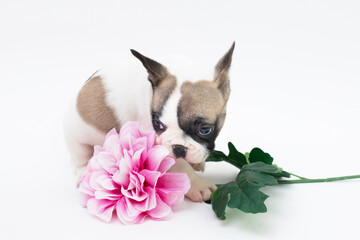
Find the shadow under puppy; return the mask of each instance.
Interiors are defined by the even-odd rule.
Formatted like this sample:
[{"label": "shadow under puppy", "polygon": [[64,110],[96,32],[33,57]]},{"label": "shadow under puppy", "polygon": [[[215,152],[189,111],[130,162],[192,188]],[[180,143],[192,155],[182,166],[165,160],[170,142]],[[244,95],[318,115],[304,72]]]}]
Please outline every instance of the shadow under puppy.
[{"label": "shadow under puppy", "polygon": [[211,194],[216,188],[214,184],[210,183],[196,174],[194,170],[203,171],[206,158],[215,146],[214,142],[223,126],[226,115],[226,107],[230,92],[229,73],[235,42],[227,52],[220,60],[215,67],[213,79],[191,79],[187,77],[182,77],[183,72],[171,71],[163,65],[133,50],[131,52],[142,64],[146,71],[141,70],[139,63],[130,60],[124,65],[118,65],[106,66],[95,73],[83,86],[71,105],[65,118],[65,139],[78,175],[81,175],[93,153],[93,145],[103,145],[106,133],[113,128],[119,130],[126,121],[136,121],[142,131],[155,130],[157,134],[156,142],[168,148],[170,157],[174,158],[176,162],[169,171],[187,173],[191,182],[191,188],[185,196],[193,201],[202,201],[209,200]]}]

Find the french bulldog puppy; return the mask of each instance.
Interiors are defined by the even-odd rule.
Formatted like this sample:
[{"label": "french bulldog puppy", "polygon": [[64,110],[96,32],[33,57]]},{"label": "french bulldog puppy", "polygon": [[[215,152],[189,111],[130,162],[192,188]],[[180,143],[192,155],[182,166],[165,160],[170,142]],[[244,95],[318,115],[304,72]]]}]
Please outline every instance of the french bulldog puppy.
[{"label": "french bulldog puppy", "polygon": [[106,133],[113,128],[119,130],[126,121],[136,121],[142,131],[155,130],[157,134],[156,142],[168,148],[170,157],[174,158],[176,162],[169,171],[187,173],[191,182],[191,187],[186,197],[193,201],[208,201],[212,192],[216,189],[215,185],[198,176],[194,170],[203,171],[206,158],[215,146],[214,142],[223,126],[226,115],[226,108],[230,93],[229,71],[235,44],[234,42],[230,49],[217,63],[213,75],[210,79],[202,79],[182,77],[183,73],[168,68],[164,65],[141,54],[134,50],[130,50],[135,60],[129,60],[126,65],[117,65],[107,66],[97,71],[83,86],[71,105],[65,119],[65,139],[78,175],[82,173],[93,153],[94,145],[103,145]]}]

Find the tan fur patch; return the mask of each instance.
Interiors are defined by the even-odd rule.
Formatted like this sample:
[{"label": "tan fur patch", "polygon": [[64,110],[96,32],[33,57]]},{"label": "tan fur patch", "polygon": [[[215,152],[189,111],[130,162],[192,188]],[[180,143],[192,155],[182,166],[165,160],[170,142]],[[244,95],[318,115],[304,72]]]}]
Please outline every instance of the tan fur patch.
[{"label": "tan fur patch", "polygon": [[190,164],[194,170],[204,172],[205,168],[205,162],[200,162],[202,163],[195,163],[197,164],[193,163],[190,163]]},{"label": "tan fur patch", "polygon": [[[217,121],[219,115],[225,114],[226,101],[223,97],[221,91],[217,88],[217,84],[211,81],[202,80],[194,83],[190,82],[184,82],[181,88],[182,97],[179,103],[179,109],[181,112],[180,118],[179,120],[184,123],[187,122],[192,121],[194,118],[199,117],[203,118],[206,122],[213,124]],[[221,118],[222,122],[225,117]]]},{"label": "tan fur patch", "polygon": [[152,112],[161,112],[164,105],[171,94],[174,90],[177,84],[176,77],[170,74],[167,74],[166,78],[160,81],[159,85],[158,85],[153,89],[152,106],[151,108]]},{"label": "tan fur patch", "polygon": [[77,109],[82,119],[87,123],[91,125],[101,131],[105,133],[115,127],[118,132],[120,127],[117,119],[112,109],[107,104],[105,98],[106,94],[103,83],[101,77],[94,77],[85,83],[85,84],[80,91],[77,98]]}]

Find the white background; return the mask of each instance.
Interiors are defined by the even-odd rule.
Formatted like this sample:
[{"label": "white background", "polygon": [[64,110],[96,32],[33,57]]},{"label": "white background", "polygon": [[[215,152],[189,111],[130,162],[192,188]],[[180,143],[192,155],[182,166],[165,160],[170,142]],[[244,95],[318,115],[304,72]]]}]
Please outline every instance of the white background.
[{"label": "white background", "polygon": [[[72,0],[54,1],[22,1],[2,0],[0,4],[0,145],[0,239],[157,239],[232,239],[359,239],[360,180],[331,183],[281,186],[263,189],[271,197],[266,201],[268,213],[253,215],[228,209],[226,222],[218,220],[208,204],[185,202],[177,208],[172,220],[159,222],[147,221],[141,225],[125,226],[116,220],[107,224],[90,215],[80,204],[62,134],[62,118],[69,101],[89,76],[100,67],[130,54],[128,49],[133,48],[155,59],[159,56],[180,54],[193,58],[207,59],[215,64],[235,40],[236,45],[231,73],[232,94],[228,106],[228,118],[217,143],[217,149],[227,152],[226,141],[232,141],[243,153],[257,146],[272,154],[276,163],[288,171],[309,177],[324,177],[360,174],[359,142],[360,128],[360,5],[358,1],[288,1],[184,1],[76,1]],[[216,184],[234,179],[237,171],[226,163],[208,164],[205,176]]]}]

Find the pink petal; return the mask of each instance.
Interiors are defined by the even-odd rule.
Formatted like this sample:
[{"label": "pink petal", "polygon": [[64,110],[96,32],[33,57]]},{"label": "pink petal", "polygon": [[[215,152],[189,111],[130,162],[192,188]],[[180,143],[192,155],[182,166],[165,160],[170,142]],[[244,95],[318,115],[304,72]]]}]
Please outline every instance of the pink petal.
[{"label": "pink petal", "polygon": [[143,191],[143,186],[145,181],[145,177],[140,174],[136,172],[132,171],[130,174],[130,182],[138,189],[142,191]]},{"label": "pink petal", "polygon": [[123,134],[120,138],[120,145],[121,149],[126,150],[132,149],[131,148],[131,143],[130,145],[131,139],[131,135],[126,135],[125,137]]},{"label": "pink petal", "polygon": [[148,198],[148,203],[147,210],[151,210],[155,208],[157,203],[156,198],[156,190],[152,188],[148,187],[146,187],[145,191],[147,192],[149,197]]},{"label": "pink petal", "polygon": [[139,216],[138,215],[142,212],[140,211],[135,208],[134,207],[131,200],[127,198],[124,198],[127,208],[127,210],[128,216],[133,217]]},{"label": "pink petal", "polygon": [[156,191],[159,196],[167,205],[172,206],[178,205],[178,204],[182,202],[184,198],[184,194],[183,193],[175,192],[164,189],[157,189],[157,191]]},{"label": "pink petal", "polygon": [[165,157],[160,164],[158,168],[158,171],[162,173],[163,174],[167,171],[175,164],[175,160],[174,159],[169,157]]},{"label": "pink petal", "polygon": [[145,178],[139,174],[135,172],[131,172],[133,173],[130,173],[130,182],[128,188],[129,189],[121,188],[121,193],[126,197],[135,201],[140,202],[144,200],[148,197],[148,195],[145,191],[144,193],[143,185]]},{"label": "pink petal", "polygon": [[150,131],[148,132],[141,132],[141,136],[146,137],[147,139],[147,149],[145,150],[150,150],[152,146],[153,146],[155,141],[156,135],[154,131]]},{"label": "pink petal", "polygon": [[187,175],[183,173],[166,173],[161,177],[159,178],[157,186],[157,192],[161,198],[164,202],[171,206],[179,204],[183,199],[185,194],[187,193],[190,188],[190,181]]},{"label": "pink petal", "polygon": [[121,128],[120,133],[120,146],[124,149],[130,149],[131,147],[131,143],[133,139],[136,139],[141,137],[140,133],[137,127],[137,124],[133,122],[128,122]]},{"label": "pink petal", "polygon": [[152,218],[158,220],[163,219],[167,217],[172,214],[172,211],[170,206],[169,206],[161,200],[159,196],[157,194],[156,199],[156,207],[153,209],[149,211],[147,211],[148,215]]},{"label": "pink petal", "polygon": [[118,186],[113,181],[111,176],[109,175],[103,175],[98,177],[97,181],[102,188],[106,190],[114,190],[118,188]]},{"label": "pink petal", "polygon": [[118,136],[118,134],[115,128],[114,128],[110,130],[106,135],[105,139],[107,139],[114,135],[117,136]]},{"label": "pink petal", "polygon": [[107,136],[103,145],[103,149],[108,152],[112,154],[119,153],[120,151],[120,141],[119,137],[116,132]]},{"label": "pink petal", "polygon": [[89,196],[91,195],[81,193],[80,197],[80,199],[81,197],[80,202],[83,207],[86,207],[88,203],[89,200],[93,198],[93,196]]},{"label": "pink petal", "polygon": [[129,183],[129,172],[123,171],[117,170],[119,171],[116,171],[113,175],[112,180],[116,183],[120,185],[120,186],[127,187]]},{"label": "pink petal", "polygon": [[94,147],[94,151],[93,155],[97,155],[99,152],[103,151],[103,150],[102,146],[96,145]]},{"label": "pink petal", "polygon": [[134,191],[132,190],[124,190],[122,187],[121,192],[124,196],[125,197],[129,199],[134,200],[134,202],[142,202],[148,197],[147,193],[143,192],[139,193],[134,193]]},{"label": "pink petal", "polygon": [[102,220],[108,222],[111,220],[112,214],[114,210],[115,204],[115,202],[107,200],[100,200],[93,198],[89,200],[87,204],[87,207],[90,213],[98,217]]},{"label": "pink petal", "polygon": [[90,187],[94,189],[95,190],[99,190],[103,189],[103,188],[98,181],[99,178],[102,179],[104,175],[108,175],[108,173],[106,171],[102,170],[97,170],[99,171],[92,172],[90,176],[89,183]]},{"label": "pink petal", "polygon": [[123,224],[140,223],[145,219],[146,215],[140,211],[136,210],[133,206],[126,201],[125,197],[124,197],[118,201],[116,207],[116,209],[117,215],[119,219]]},{"label": "pink petal", "polygon": [[129,183],[129,173],[132,169],[131,157],[126,150],[125,152],[124,150],[124,158],[121,159],[119,165],[119,170],[114,173],[113,176],[113,181],[120,185],[124,187],[127,187]]},{"label": "pink petal", "polygon": [[140,137],[142,138],[136,138],[138,139],[131,138],[131,149],[135,152],[141,149],[146,149],[147,145],[147,139],[144,137]]},{"label": "pink petal", "polygon": [[157,145],[153,147],[153,148],[149,150],[148,154],[148,158],[146,162],[146,168],[149,170],[153,171],[157,171],[160,165],[163,160],[169,153],[169,152],[165,147],[160,145]]},{"label": "pink petal", "polygon": [[149,184],[151,187],[155,187],[157,183],[158,178],[160,177],[161,173],[156,171],[151,171],[147,169],[144,169],[139,172],[140,175],[144,176],[145,180],[145,182]]},{"label": "pink petal", "polygon": [[139,132],[137,123],[133,122],[126,122],[121,128],[120,133],[119,135],[121,136],[130,135],[136,138],[137,138],[141,137],[140,132]]},{"label": "pink petal", "polygon": [[94,190],[90,188],[88,188],[85,184],[81,183],[79,187],[79,191],[84,194],[91,196],[94,196]]},{"label": "pink petal", "polygon": [[104,188],[104,189],[109,190],[113,190],[118,189],[118,186],[114,183],[112,179],[106,178],[108,179],[103,180],[101,184]]},{"label": "pink petal", "polygon": [[120,161],[119,165],[119,169],[121,169],[121,171],[129,172],[129,171],[133,170],[133,166],[134,164],[132,162],[132,154],[126,150],[125,149],[123,153],[124,156]]},{"label": "pink petal", "polygon": [[98,161],[98,156],[100,152],[96,155],[93,155],[91,159],[89,160],[87,168],[88,168],[94,171],[99,170],[101,170],[101,166]]},{"label": "pink petal", "polygon": [[122,195],[120,192],[114,191],[103,191],[97,190],[99,191],[95,191],[95,198],[98,199],[104,199],[113,201],[117,201]]},{"label": "pink petal", "polygon": [[87,173],[83,175],[81,180],[79,188],[80,192],[81,192],[85,194],[87,194],[91,196],[94,196],[94,190],[95,189],[91,188],[90,183],[90,175],[91,177],[90,173]]},{"label": "pink petal", "polygon": [[113,157],[115,156],[107,152],[102,152],[96,157],[98,157],[97,161],[98,161],[102,168],[106,170],[108,173],[112,174],[118,170],[119,168],[118,164],[117,166],[117,160]]},{"label": "pink petal", "polygon": [[190,188],[190,181],[186,173],[166,173],[158,179],[157,188],[162,188],[167,190],[181,193],[186,194]]},{"label": "pink petal", "polygon": [[156,207],[156,192],[153,188],[149,187],[146,187],[145,189],[146,195],[147,197],[142,201],[135,201],[129,198],[126,199],[130,202],[131,202],[132,206],[136,209],[142,212],[147,212],[145,211],[151,210]]},{"label": "pink petal", "polygon": [[139,168],[140,164],[140,158],[142,153],[144,149],[145,148],[142,148],[133,153],[132,159],[131,162],[131,169]]}]

